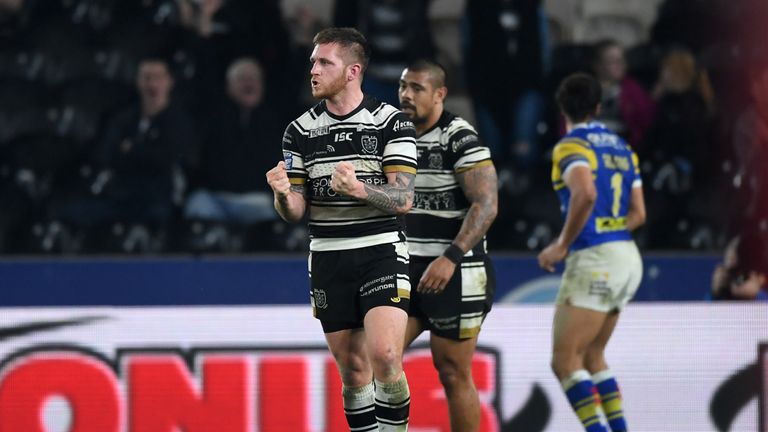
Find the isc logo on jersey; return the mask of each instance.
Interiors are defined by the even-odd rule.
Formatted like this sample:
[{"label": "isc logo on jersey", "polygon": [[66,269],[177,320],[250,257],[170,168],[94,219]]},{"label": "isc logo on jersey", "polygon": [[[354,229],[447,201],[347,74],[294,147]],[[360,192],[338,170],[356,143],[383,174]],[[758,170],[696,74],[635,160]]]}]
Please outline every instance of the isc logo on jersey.
[{"label": "isc logo on jersey", "polygon": [[352,141],[352,132],[340,132],[335,134],[334,138],[334,142]]}]

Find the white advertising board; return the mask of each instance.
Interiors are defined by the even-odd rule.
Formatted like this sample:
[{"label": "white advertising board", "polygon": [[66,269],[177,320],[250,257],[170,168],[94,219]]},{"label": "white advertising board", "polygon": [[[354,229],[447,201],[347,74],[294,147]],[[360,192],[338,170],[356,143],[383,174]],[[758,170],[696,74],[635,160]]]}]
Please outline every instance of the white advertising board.
[{"label": "white advertising board", "polygon": [[[346,430],[335,368],[326,348],[319,323],[312,318],[308,307],[41,308],[0,308],[0,432],[333,432]],[[632,431],[755,431],[766,432],[768,369],[768,337],[768,305],[764,303],[671,303],[630,305],[623,314],[606,355],[620,383],[628,422]],[[482,431],[576,431],[580,428],[549,368],[552,306],[496,305],[483,326],[473,370],[482,401]],[[412,394],[410,432],[449,432],[446,403],[422,336],[404,359]]]}]

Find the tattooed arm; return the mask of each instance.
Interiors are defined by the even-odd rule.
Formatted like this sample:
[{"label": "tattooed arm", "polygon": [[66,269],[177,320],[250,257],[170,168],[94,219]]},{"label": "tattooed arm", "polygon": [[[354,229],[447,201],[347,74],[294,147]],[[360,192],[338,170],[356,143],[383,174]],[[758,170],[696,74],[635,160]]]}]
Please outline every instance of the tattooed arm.
[{"label": "tattooed arm", "polygon": [[[459,184],[470,203],[470,207],[461,227],[458,233],[444,255],[438,257],[432,261],[422,275],[417,286],[418,291],[424,293],[437,293],[442,292],[453,275],[457,265],[463,255],[477,244],[485,235],[497,214],[497,176],[494,166],[489,163],[458,173],[456,177]],[[454,251],[449,253],[449,249]]]},{"label": "tattooed arm", "polygon": [[471,205],[460,229],[453,242],[457,246],[465,253],[476,245],[488,231],[497,214],[498,206],[498,184],[496,171],[492,163],[470,169],[457,174],[457,180],[464,193]]},{"label": "tattooed arm", "polygon": [[367,195],[363,200],[376,207],[390,214],[406,214],[411,208],[413,203],[414,193],[415,174],[403,172],[387,173],[388,184],[384,185],[376,185],[364,184],[364,188]]},{"label": "tattooed arm", "polygon": [[276,166],[266,173],[268,183],[273,190],[274,196],[274,206],[279,215],[287,222],[295,223],[301,220],[306,210],[306,185],[301,185],[291,184],[286,172],[285,163],[281,160]]},{"label": "tattooed arm", "polygon": [[399,171],[386,174],[388,183],[384,185],[371,185],[357,180],[353,165],[347,162],[339,162],[332,177],[331,187],[337,192],[363,201],[389,214],[406,214],[411,208],[413,203],[415,174]]}]

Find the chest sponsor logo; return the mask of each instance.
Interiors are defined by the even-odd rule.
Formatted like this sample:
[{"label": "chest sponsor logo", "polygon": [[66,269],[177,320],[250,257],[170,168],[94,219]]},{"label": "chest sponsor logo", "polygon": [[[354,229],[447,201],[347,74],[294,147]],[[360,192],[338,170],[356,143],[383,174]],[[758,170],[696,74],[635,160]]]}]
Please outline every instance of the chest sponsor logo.
[{"label": "chest sponsor logo", "polygon": [[309,134],[309,138],[313,138],[326,135],[329,134],[329,127],[327,126],[324,126],[310,130]]},{"label": "chest sponsor logo", "polygon": [[455,210],[457,207],[453,194],[450,192],[447,191],[443,192],[435,192],[423,193],[417,192],[415,193],[413,207],[424,210]]},{"label": "chest sponsor logo", "polygon": [[336,133],[334,137],[334,141],[337,142],[352,141],[352,132],[338,132],[340,133]]}]

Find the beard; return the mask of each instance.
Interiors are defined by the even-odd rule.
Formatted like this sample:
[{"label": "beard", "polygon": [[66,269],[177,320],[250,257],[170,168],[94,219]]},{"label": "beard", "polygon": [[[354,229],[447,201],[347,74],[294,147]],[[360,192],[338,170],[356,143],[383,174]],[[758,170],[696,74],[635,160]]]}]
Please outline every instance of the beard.
[{"label": "beard", "polygon": [[411,104],[401,104],[401,111],[407,109],[410,111],[404,112],[415,125],[424,124],[427,120],[427,116],[423,115],[420,115],[419,111],[418,111],[417,107]]},{"label": "beard", "polygon": [[338,77],[338,78],[331,81],[326,84],[321,84],[311,89],[313,97],[320,99],[327,99],[332,97],[338,94],[345,88],[346,84],[343,74]]}]

